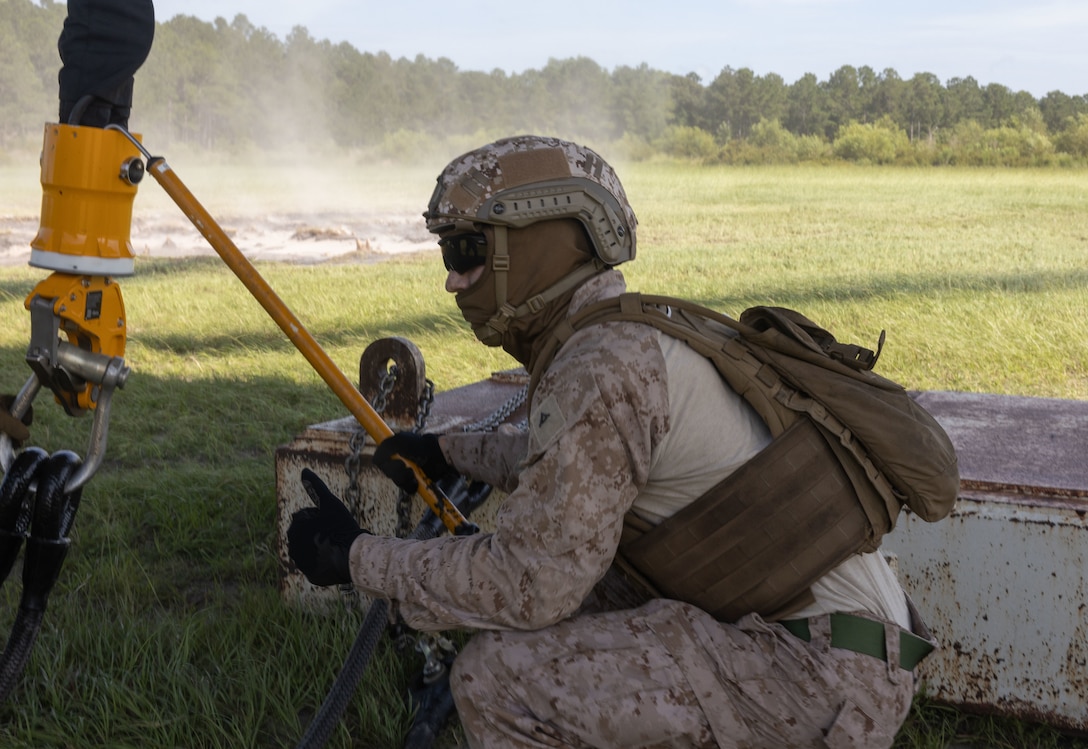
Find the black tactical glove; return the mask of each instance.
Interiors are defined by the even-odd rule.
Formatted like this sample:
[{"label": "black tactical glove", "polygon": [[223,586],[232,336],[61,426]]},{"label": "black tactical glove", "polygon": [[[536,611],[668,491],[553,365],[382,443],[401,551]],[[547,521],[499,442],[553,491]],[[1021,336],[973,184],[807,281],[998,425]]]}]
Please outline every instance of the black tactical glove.
[{"label": "black tactical glove", "polygon": [[31,436],[28,427],[33,423],[33,407],[29,408],[26,414],[20,419],[15,418],[10,411],[17,396],[6,394],[0,396],[0,433],[6,434],[11,438],[13,446],[17,449]]},{"label": "black tactical glove", "polygon": [[383,440],[376,449],[372,459],[373,464],[377,467],[400,488],[409,493],[415,493],[419,487],[414,473],[401,458],[407,459],[419,467],[432,482],[457,474],[456,470],[448,464],[441,450],[438,435],[404,431],[397,433]]},{"label": "black tactical glove", "polygon": [[301,473],[302,484],[316,507],[305,508],[294,513],[287,532],[288,554],[297,567],[310,582],[319,586],[346,584],[351,582],[349,555],[352,543],[358,535],[369,532],[360,527],[347,507],[332,493],[318,476],[308,469],[303,469]]}]

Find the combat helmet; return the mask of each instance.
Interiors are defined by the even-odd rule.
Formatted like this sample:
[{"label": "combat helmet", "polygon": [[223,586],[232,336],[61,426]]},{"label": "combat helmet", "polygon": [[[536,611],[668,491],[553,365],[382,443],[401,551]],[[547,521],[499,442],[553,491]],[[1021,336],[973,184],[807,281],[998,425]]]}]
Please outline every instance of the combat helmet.
[{"label": "combat helmet", "polygon": [[467,230],[472,223],[521,228],[543,220],[575,217],[586,229],[598,258],[610,267],[634,258],[636,218],[617,175],[609,164],[590,148],[555,138],[524,135],[499,140],[463,155],[452,161],[440,175],[425,215],[428,231],[440,234],[457,229]]},{"label": "combat helmet", "polygon": [[[478,338],[490,345],[497,345],[511,320],[524,316],[570,290],[603,267],[611,267],[635,258],[637,221],[619,179],[612,167],[595,151],[569,141],[533,135],[521,135],[496,141],[457,157],[441,172],[424,216],[428,230],[445,238],[480,231],[482,225],[490,228],[494,245],[488,252],[489,271],[495,278],[494,317],[484,325],[473,325]],[[594,262],[567,276],[531,299],[507,301],[506,282],[513,261],[507,249],[507,229],[523,229],[539,222],[573,218],[582,225],[592,247]]]}]

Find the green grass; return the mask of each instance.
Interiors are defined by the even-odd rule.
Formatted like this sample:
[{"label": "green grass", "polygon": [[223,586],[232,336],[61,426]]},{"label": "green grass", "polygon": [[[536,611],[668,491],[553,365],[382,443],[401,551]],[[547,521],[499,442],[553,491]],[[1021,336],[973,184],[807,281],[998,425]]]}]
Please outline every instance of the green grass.
[{"label": "green grass", "polygon": [[[115,398],[107,460],[84,494],[69,554],[22,685],[0,712],[0,745],[7,747],[264,747],[294,745],[323,699],[361,621],[356,613],[310,613],[284,604],[277,589],[273,452],[307,425],[343,416],[344,409],[230,272],[216,260],[139,261],[136,276],[121,280],[130,330],[126,359],[134,374]],[[1088,175],[1081,171],[800,168],[711,169],[645,163],[621,169],[641,222],[639,258],[626,269],[632,288],[689,297],[733,313],[758,302],[800,308],[842,339],[872,344],[884,328],[889,336],[878,370],[911,387],[1088,399],[1088,211]],[[474,381],[512,362],[477,343],[442,288],[443,271],[434,258],[403,257],[372,265],[258,266],[265,278],[352,380],[361,351],[375,338],[403,335],[418,344],[439,391]],[[380,654],[331,747],[397,746],[408,721],[401,694],[415,664],[386,648]],[[217,180],[213,168],[173,166],[214,215],[309,207],[276,196],[319,181],[321,169],[285,172],[239,166]],[[899,746],[940,749],[964,741],[979,746],[1075,746],[1072,739],[1030,724],[975,719],[919,699]],[[23,267],[0,270],[0,392],[15,392],[30,374],[23,360],[30,330],[23,299],[45,272]],[[422,207],[434,176],[417,170],[399,173],[379,204],[372,203],[380,178],[330,172],[338,202],[321,206],[330,210],[411,205],[401,191],[411,188]],[[32,438],[47,449],[86,449],[88,419],[70,419],[41,395]],[[25,181],[14,170],[0,170],[0,194],[15,216]],[[20,587],[15,573],[0,593],[0,632],[8,632]],[[153,183],[142,186],[136,210],[167,210]]]},{"label": "green grass", "polygon": [[628,189],[640,215],[641,256],[628,275],[642,289],[683,289],[683,295],[727,311],[738,311],[751,304],[769,302],[801,309],[845,340],[874,343],[881,329],[887,329],[888,344],[880,365],[882,372],[915,388],[984,391],[1084,399],[1088,394],[1085,289],[1088,285],[1088,217],[1083,209],[1088,193],[1083,172],[848,168],[769,168],[701,170],[666,166],[635,170]]}]

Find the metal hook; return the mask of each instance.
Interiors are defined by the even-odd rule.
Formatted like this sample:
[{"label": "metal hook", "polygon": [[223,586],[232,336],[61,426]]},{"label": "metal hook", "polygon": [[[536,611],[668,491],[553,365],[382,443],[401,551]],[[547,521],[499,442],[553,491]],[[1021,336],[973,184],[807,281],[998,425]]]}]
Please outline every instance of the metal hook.
[{"label": "metal hook", "polygon": [[[103,378],[104,382],[98,399],[91,428],[86,456],[81,464],[69,478],[65,486],[65,492],[70,493],[81,488],[91,479],[103,462],[106,450],[112,397],[115,387],[121,384],[128,372],[128,368],[118,364],[117,360],[106,367]],[[36,375],[32,375],[16,397],[11,409],[12,415],[19,419],[27,411],[41,387],[41,383]],[[14,460],[15,456],[14,445],[9,435],[0,434],[0,465],[6,475]]]}]

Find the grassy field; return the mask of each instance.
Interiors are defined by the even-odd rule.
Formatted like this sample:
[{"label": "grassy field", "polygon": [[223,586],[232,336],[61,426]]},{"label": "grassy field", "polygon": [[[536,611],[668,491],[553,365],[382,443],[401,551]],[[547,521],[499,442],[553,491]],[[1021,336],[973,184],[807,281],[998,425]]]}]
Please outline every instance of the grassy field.
[{"label": "grassy field", "polygon": [[[273,451],[308,425],[344,415],[342,407],[225,266],[211,260],[139,261],[136,275],[122,280],[130,335],[126,358],[134,373],[115,401],[107,461],[84,492],[70,552],[22,685],[0,712],[0,745],[7,747],[265,747],[294,745],[319,706],[361,621],[357,614],[320,615],[285,606],[277,591]],[[1088,399],[1088,173],[1073,171],[799,168],[711,169],[669,164],[640,164],[620,170],[640,219],[638,260],[626,268],[630,287],[680,295],[735,313],[754,303],[772,303],[801,309],[845,340],[872,345],[883,328],[889,337],[877,370],[910,387]],[[263,275],[350,377],[366,344],[384,336],[405,336],[420,346],[439,391],[475,381],[512,362],[477,344],[441,287],[444,272],[434,257],[406,256],[371,265],[259,266]],[[189,167],[170,161],[215,215],[338,208],[420,209],[429,196],[435,170],[349,170]],[[396,747],[408,720],[400,692],[415,663],[385,648],[330,747]],[[965,742],[978,746],[1088,746],[1038,727],[972,719],[920,703],[898,746],[941,749]],[[30,375],[24,361],[30,326],[22,301],[44,272],[22,267],[0,270],[0,392],[15,392]],[[69,418],[40,396],[32,441],[49,449],[85,449],[88,421]],[[27,197],[26,170],[0,169],[0,215],[35,214],[37,195]],[[0,591],[0,633],[7,632],[18,601],[18,575]],[[142,186],[136,212],[171,209],[156,184]]]}]

